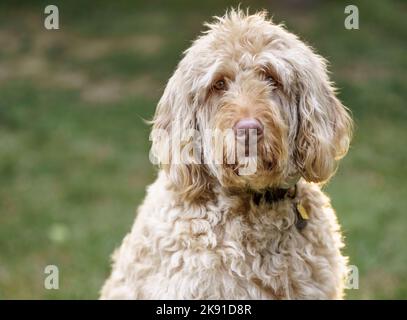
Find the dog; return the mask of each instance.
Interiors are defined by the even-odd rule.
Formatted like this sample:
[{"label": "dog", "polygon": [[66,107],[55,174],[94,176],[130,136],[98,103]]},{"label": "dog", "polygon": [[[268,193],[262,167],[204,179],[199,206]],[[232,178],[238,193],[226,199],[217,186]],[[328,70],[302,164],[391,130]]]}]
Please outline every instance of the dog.
[{"label": "dog", "polygon": [[[327,72],[326,61],[284,27],[273,23],[264,11],[254,14],[233,9],[206,25],[207,29],[186,51],[165,89],[152,122],[153,132],[162,131],[170,135],[165,139],[153,136],[151,155],[159,164],[158,178],[148,189],[132,229],[114,253],[112,273],[101,290],[101,299],[343,299],[349,259],[340,252],[344,245],[337,218],[328,198],[321,190],[321,186],[329,180],[336,171],[338,162],[348,151],[352,133],[352,119],[349,111],[338,99]],[[202,134],[209,130],[230,130],[236,135],[226,135],[219,139]],[[239,147],[242,155],[234,162],[224,160],[236,154]],[[185,134],[192,131],[201,135],[199,140]],[[181,162],[173,153],[180,150],[184,157]],[[253,166],[253,160],[256,168],[247,175],[243,170]],[[256,150],[255,157],[248,153],[250,148]],[[218,150],[219,141],[223,142],[222,152]]]}]

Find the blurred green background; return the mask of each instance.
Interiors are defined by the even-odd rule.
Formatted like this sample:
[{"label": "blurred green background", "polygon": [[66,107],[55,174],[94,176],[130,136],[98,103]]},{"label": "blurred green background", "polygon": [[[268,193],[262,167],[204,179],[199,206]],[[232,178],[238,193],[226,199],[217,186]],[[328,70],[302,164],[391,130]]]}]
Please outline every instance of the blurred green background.
[{"label": "blurred green background", "polygon": [[[215,15],[223,15],[225,9],[241,2],[242,8],[269,9],[276,22],[284,22],[289,30],[298,34],[331,61],[332,78],[338,85],[341,99],[352,110],[356,123],[355,137],[348,156],[344,159],[336,176],[325,189],[331,196],[343,228],[351,263],[359,268],[359,290],[347,290],[347,298],[357,299],[378,298],[407,298],[407,222],[406,77],[407,1],[350,1],[359,7],[360,30],[345,30],[344,25],[346,1],[291,0],[287,1],[110,1],[53,1],[60,9],[60,31],[49,31],[43,28],[45,1],[2,1],[0,5],[0,299],[21,298],[91,298],[97,298],[99,290],[110,269],[109,256],[131,227],[137,207],[144,195],[146,185],[153,181],[156,170],[148,161],[149,128],[142,120],[151,118],[156,104],[182,53],[202,29],[202,23]],[[60,272],[60,290],[44,290],[44,267],[50,264],[58,265]]]}]

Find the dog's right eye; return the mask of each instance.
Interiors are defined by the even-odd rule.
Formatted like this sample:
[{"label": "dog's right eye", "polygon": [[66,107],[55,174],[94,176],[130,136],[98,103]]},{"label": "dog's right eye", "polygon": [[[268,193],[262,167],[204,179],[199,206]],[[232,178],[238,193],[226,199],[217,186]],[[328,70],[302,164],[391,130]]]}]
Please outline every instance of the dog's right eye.
[{"label": "dog's right eye", "polygon": [[223,79],[216,81],[213,87],[214,87],[214,89],[218,91],[222,91],[226,89],[226,81]]},{"label": "dog's right eye", "polygon": [[276,83],[276,82],[273,76],[271,75],[266,75],[265,79],[269,85],[275,85]]}]

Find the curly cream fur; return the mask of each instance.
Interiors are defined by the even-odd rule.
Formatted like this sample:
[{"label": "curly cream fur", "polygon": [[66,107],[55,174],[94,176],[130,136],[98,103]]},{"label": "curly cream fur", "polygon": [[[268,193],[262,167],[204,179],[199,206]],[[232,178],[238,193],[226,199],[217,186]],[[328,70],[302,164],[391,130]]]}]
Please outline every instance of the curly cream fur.
[{"label": "curly cream fur", "polygon": [[[152,152],[162,163],[158,178],[149,188],[132,230],[125,238],[121,246],[113,255],[113,271],[102,290],[101,297],[105,299],[309,299],[342,299],[348,260],[339,252],[343,246],[339,226],[329,200],[321,191],[318,183],[326,182],[336,170],[337,160],[346,154],[350,140],[352,122],[346,109],[338,100],[327,75],[325,60],[291,33],[267,20],[265,13],[250,15],[233,10],[209,25],[207,30],[188,50],[168,83],[153,120],[153,129],[163,129],[183,138],[178,146],[172,139],[169,145],[158,138],[153,140]],[[242,117],[258,118],[264,125],[264,139],[258,145],[259,158],[256,173],[248,176],[236,174],[236,165],[215,162],[217,144],[210,138],[202,138],[202,155],[207,161],[203,164],[190,152],[186,152],[190,162],[178,164],[166,153],[171,148],[186,148],[188,130],[229,129]],[[267,188],[289,186],[299,178],[296,200],[302,202],[310,217],[307,227],[300,231],[295,226],[296,214],[291,198],[272,203],[254,204],[251,193]],[[227,90],[221,93],[213,91],[213,82],[221,78],[227,82]],[[233,153],[235,146],[226,138],[224,156]],[[265,81],[265,75],[271,74],[275,81],[271,86]]]}]

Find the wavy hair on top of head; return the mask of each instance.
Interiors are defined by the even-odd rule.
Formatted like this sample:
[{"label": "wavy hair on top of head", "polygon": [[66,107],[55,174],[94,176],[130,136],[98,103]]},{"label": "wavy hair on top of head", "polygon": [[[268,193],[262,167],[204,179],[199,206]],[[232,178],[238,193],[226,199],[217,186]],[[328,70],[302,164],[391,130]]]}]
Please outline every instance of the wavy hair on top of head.
[{"label": "wavy hair on top of head", "polygon": [[[162,164],[162,168],[166,171],[173,188],[178,192],[182,199],[191,201],[200,198],[206,199],[212,196],[213,187],[216,180],[215,176],[206,165],[198,163],[196,158],[191,153],[188,163],[175,163],[170,152],[168,164],[161,160],[168,158],[168,149],[174,147],[185,148],[191,138],[184,135],[190,130],[201,131],[209,123],[202,123],[204,119],[208,122],[216,118],[216,112],[206,106],[206,98],[205,91],[211,84],[213,74],[221,63],[215,52],[220,46],[231,46],[233,55],[239,52],[246,60],[245,45],[252,50],[254,46],[258,46],[264,43],[264,50],[270,50],[271,45],[275,45],[277,49],[264,56],[270,59],[265,63],[270,65],[285,91],[279,98],[288,109],[282,108],[280,112],[287,112],[283,119],[288,119],[288,141],[284,145],[289,149],[286,153],[290,156],[286,172],[296,172],[308,181],[322,183],[327,181],[335,172],[338,160],[346,154],[350,142],[352,130],[352,121],[347,110],[336,97],[333,85],[329,79],[325,60],[283,27],[268,20],[264,11],[254,15],[231,9],[224,17],[215,17],[215,23],[205,24],[208,28],[185,53],[175,72],[170,79],[158,104],[153,121],[153,132],[159,129],[168,132],[171,140],[153,139],[152,152]],[[181,143],[178,147],[173,140],[174,136],[181,137]],[[238,46],[233,45],[231,41],[236,41]]]}]

